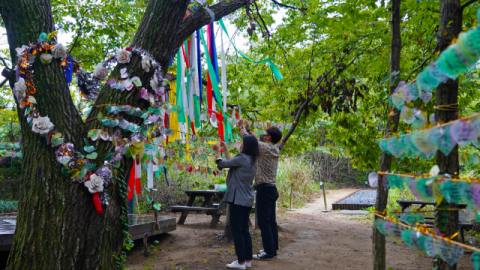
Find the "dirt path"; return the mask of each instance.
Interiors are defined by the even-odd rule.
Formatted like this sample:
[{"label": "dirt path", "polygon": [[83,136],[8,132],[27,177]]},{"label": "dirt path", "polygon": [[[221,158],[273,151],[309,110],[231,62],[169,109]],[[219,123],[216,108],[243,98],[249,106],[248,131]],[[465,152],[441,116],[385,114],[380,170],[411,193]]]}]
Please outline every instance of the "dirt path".
[{"label": "dirt path", "polygon": [[[319,198],[313,203],[307,205],[303,208],[291,212],[279,211],[277,221],[280,227],[280,248],[277,260],[268,262],[254,261],[254,269],[270,270],[283,269],[301,270],[306,269],[355,269],[366,270],[372,268],[371,226],[356,216],[349,216],[341,215],[334,211],[326,213],[321,212],[324,208],[323,198]],[[126,268],[131,269],[226,269],[224,265],[236,259],[232,243],[225,242],[221,237],[225,220],[223,216],[217,229],[209,229],[210,216],[201,215],[189,215],[185,225],[178,225],[176,231],[157,237],[159,243],[149,257],[144,258],[142,248],[136,248],[129,253]],[[398,244],[387,238],[387,268],[391,267],[396,270],[431,269],[431,258],[425,257],[417,253],[405,244]],[[355,190],[332,190],[327,195],[330,204],[336,200],[332,198],[343,198]],[[252,235],[254,251],[261,249],[261,239],[259,231],[251,230]],[[458,269],[473,269],[468,262],[469,255],[462,258],[458,265]]]}]

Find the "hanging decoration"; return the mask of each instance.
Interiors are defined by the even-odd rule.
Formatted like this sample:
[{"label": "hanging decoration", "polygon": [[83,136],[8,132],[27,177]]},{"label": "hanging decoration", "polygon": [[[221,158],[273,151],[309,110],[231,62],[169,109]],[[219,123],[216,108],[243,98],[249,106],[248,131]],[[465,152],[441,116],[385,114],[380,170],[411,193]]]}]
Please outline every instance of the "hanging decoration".
[{"label": "hanging decoration", "polygon": [[[401,111],[403,106],[407,102],[411,102],[419,98],[426,102],[430,100],[432,96],[432,91],[441,83],[451,79],[455,79],[474,65],[480,60],[480,29],[477,27],[467,31],[460,33],[457,41],[442,52],[439,56],[437,60],[433,62],[421,72],[417,76],[415,81],[411,83],[401,82],[389,99],[390,104],[391,104]],[[477,18],[480,18],[480,10],[477,10]]]},{"label": "hanging decoration", "polygon": [[[71,56],[63,45],[56,42],[56,31],[49,34],[41,33],[36,43],[16,49],[19,59],[16,65],[16,82],[13,91],[32,131],[44,137],[48,145],[55,148],[56,159],[62,166],[62,174],[76,182],[83,184],[90,193],[97,213],[102,214],[102,204],[108,205],[108,196],[105,187],[116,182],[115,175],[123,156],[134,158],[127,197],[132,197],[134,192],[141,193],[139,178],[143,165],[147,171],[147,187],[152,188],[153,176],[163,170],[168,186],[167,171],[173,166],[191,173],[220,175],[220,172],[212,168],[188,163],[197,157],[205,161],[210,154],[211,149],[199,147],[199,143],[217,143],[215,138],[205,138],[198,135],[196,131],[201,125],[201,121],[210,120],[219,127],[218,135],[231,146],[240,146],[232,140],[241,140],[240,136],[232,133],[232,127],[241,116],[241,108],[228,113],[226,97],[227,93],[225,56],[222,48],[222,94],[219,89],[218,66],[212,26],[209,30],[209,50],[201,29],[192,35],[191,40],[186,41],[177,55],[177,80],[171,92],[165,91],[165,81],[162,75],[160,65],[151,54],[139,48],[127,47],[118,51],[102,63],[98,64],[93,72],[85,72]],[[76,73],[78,90],[85,99],[93,101],[98,97],[101,85],[108,77],[111,69],[115,64],[121,65],[119,77],[108,79],[103,86],[120,91],[137,91],[140,98],[148,101],[150,105],[147,109],[133,107],[127,104],[104,104],[95,106],[104,108],[95,116],[87,121],[96,120],[106,127],[117,129],[111,131],[96,129],[90,130],[82,148],[64,140],[64,135],[55,129],[55,125],[48,116],[40,114],[35,96],[37,90],[33,80],[33,63],[37,55],[42,63],[46,65],[59,61],[64,68],[67,84],[71,82],[73,73]],[[205,113],[201,113],[202,92],[200,50],[200,42],[202,40],[207,59],[209,86],[206,91],[211,103],[205,107]],[[148,85],[144,85],[138,76],[129,75],[128,65],[133,57],[140,57],[143,71],[152,75]],[[88,143],[99,139],[112,142],[115,146],[115,150],[99,161],[95,146]],[[282,129],[290,124],[256,122],[252,124],[259,128],[274,125]],[[169,139],[186,144],[186,149],[173,149]],[[121,113],[142,119],[140,124],[122,118]],[[278,79],[282,76],[271,60],[267,59],[271,67]],[[0,144],[0,155],[10,147],[17,146]],[[176,152],[181,159],[186,158],[187,163],[169,159],[174,157]],[[11,152],[11,156],[22,156],[15,148],[16,154]],[[219,109],[214,106],[217,102]],[[156,142],[157,137],[161,143]],[[124,132],[129,132],[127,137]]]},{"label": "hanging decoration", "polygon": [[[386,176],[388,183],[388,187],[402,189],[408,188],[417,199],[427,201],[433,200],[440,201],[444,198],[448,202],[457,204],[461,201],[465,202],[470,209],[480,209],[480,179],[476,178],[465,178],[455,177],[448,174],[440,175],[433,173],[422,175],[414,175],[398,174],[383,172],[378,172],[378,175],[382,175]],[[434,166],[433,172],[439,166]]]},{"label": "hanging decoration", "polygon": [[418,252],[429,257],[439,256],[450,265],[455,265],[464,254],[465,248],[474,252],[470,256],[470,261],[474,269],[480,269],[480,249],[452,240],[458,233],[448,237],[442,235],[438,229],[432,229],[425,226],[419,225],[421,222],[413,224],[417,220],[418,214],[413,213],[409,213],[398,219],[396,215],[389,215],[389,213],[378,213],[373,213],[384,220],[377,220],[375,225],[381,233],[399,243],[403,242]]},{"label": "hanging decoration", "polygon": [[431,158],[435,155],[437,150],[441,151],[443,154],[448,155],[457,144],[463,147],[473,142],[477,142],[480,129],[480,113],[476,113],[469,116],[437,126],[433,128],[414,132],[402,135],[395,134],[389,138],[380,140],[378,144],[383,152],[396,157],[408,157],[412,158],[418,156],[425,158]]}]

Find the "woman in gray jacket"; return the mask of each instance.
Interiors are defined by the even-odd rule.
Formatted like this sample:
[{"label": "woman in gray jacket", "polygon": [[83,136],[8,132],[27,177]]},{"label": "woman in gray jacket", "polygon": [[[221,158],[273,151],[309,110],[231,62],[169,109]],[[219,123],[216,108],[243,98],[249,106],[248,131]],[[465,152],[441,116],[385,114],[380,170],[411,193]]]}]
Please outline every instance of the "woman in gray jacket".
[{"label": "woman in gray jacket", "polygon": [[238,260],[226,265],[229,269],[244,269],[252,267],[252,242],[249,230],[248,224],[250,212],[252,208],[254,199],[254,193],[253,182],[256,171],[256,159],[259,154],[258,141],[256,137],[249,135],[242,138],[244,139],[241,148],[241,153],[232,158],[228,150],[226,143],[222,142],[221,147],[225,153],[226,160],[222,159],[219,145],[214,145],[213,148],[217,153],[217,158],[216,162],[219,169],[230,168],[226,179],[227,185],[227,190],[223,200],[229,203],[230,207],[229,210],[231,231]]}]

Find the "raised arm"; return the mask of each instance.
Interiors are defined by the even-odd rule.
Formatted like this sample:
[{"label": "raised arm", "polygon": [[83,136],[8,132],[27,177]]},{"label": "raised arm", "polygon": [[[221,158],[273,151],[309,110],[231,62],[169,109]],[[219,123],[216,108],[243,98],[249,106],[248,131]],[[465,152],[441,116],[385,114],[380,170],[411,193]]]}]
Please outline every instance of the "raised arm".
[{"label": "raised arm", "polygon": [[229,160],[224,160],[220,158],[216,160],[217,166],[219,169],[228,168],[233,168],[241,166],[243,162],[245,162],[244,158],[240,155],[238,155],[233,158]]}]

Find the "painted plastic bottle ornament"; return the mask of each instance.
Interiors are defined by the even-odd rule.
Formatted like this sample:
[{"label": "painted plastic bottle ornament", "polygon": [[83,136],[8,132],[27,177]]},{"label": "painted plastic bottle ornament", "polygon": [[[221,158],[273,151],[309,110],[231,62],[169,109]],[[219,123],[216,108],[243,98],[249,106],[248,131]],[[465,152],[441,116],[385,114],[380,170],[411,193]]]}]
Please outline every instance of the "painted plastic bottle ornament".
[{"label": "painted plastic bottle ornament", "polygon": [[40,59],[43,64],[50,64],[52,60],[53,56],[50,54],[43,53],[42,55],[41,53]]},{"label": "painted plastic bottle ornament", "polygon": [[44,32],[42,32],[39,36],[39,41],[47,41],[47,34]]}]

